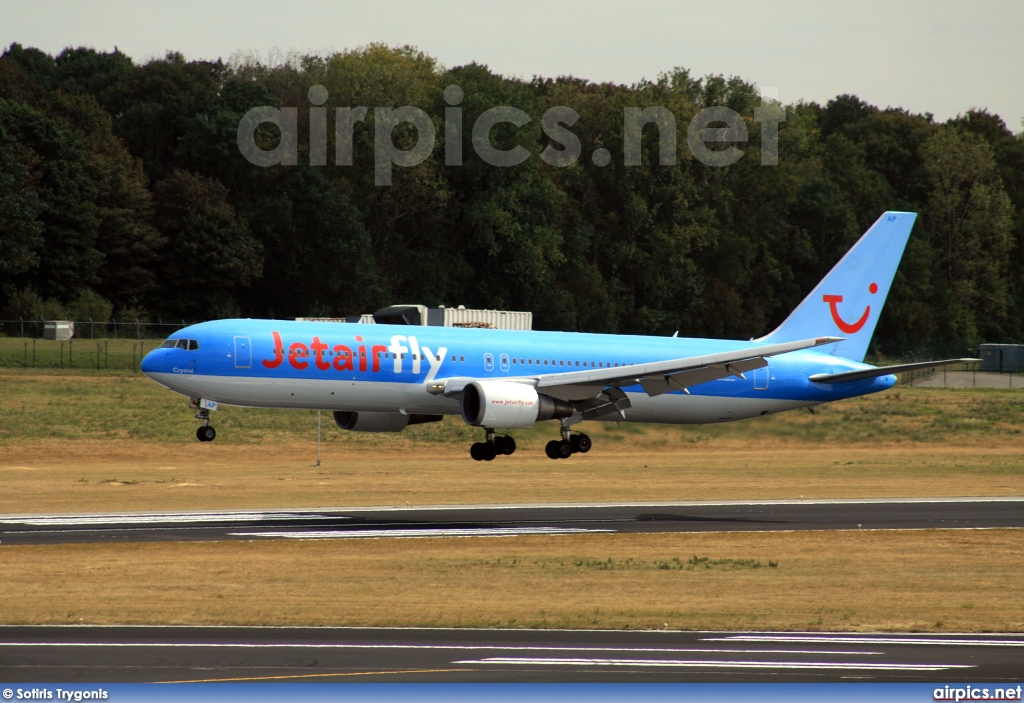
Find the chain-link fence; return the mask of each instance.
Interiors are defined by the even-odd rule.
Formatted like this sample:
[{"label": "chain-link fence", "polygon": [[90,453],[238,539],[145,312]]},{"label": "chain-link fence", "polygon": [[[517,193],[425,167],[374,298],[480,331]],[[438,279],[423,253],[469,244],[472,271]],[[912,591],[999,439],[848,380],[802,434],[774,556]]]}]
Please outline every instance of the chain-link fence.
[{"label": "chain-link fence", "polygon": [[53,321],[18,319],[14,320],[0,320],[0,368],[108,370],[127,370],[138,371],[140,362],[147,352],[158,346],[166,337],[191,324],[183,320],[176,322],[152,322],[136,319],[127,319],[103,321],[87,320],[74,320],[74,336],[70,339],[44,339],[47,322],[52,325]]},{"label": "chain-link fence", "polygon": [[[76,339],[131,339],[140,340],[165,338],[174,332],[193,323],[184,321],[170,322],[159,321],[154,322],[132,318],[128,319],[101,321],[91,320],[73,320]],[[0,336],[43,339],[46,323],[53,321],[18,319],[16,320],[0,320]]]}]

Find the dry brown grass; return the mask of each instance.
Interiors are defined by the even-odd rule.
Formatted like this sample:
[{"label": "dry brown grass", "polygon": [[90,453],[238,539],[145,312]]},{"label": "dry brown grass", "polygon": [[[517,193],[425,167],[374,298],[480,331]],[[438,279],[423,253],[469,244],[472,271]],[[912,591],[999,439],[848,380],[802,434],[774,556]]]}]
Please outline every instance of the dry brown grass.
[{"label": "dry brown grass", "polygon": [[217,442],[201,445],[193,436],[194,421],[184,399],[133,373],[3,371],[0,379],[0,513],[43,512],[474,503],[988,495],[1024,495],[1024,395],[1004,390],[904,389],[821,407],[815,415],[801,411],[703,428],[584,423],[596,442],[593,452],[555,463],[543,456],[543,444],[556,433],[556,423],[542,423],[532,430],[515,430],[520,452],[489,463],[472,462],[466,448],[481,434],[455,418],[388,436],[341,432],[324,415],[324,464],[316,469],[316,413],[226,408],[216,414]]},{"label": "dry brown grass", "polygon": [[1024,471],[1016,446],[970,447],[928,444],[841,447],[759,441],[755,445],[723,439],[712,446],[687,444],[644,452],[633,441],[599,447],[589,454],[555,462],[529,451],[485,463],[472,462],[462,446],[424,445],[413,452],[340,446],[326,447],[323,465],[315,468],[315,446],[291,444],[254,446],[50,440],[0,446],[0,514],[18,513],[131,511],[229,508],[550,502],[637,501],[984,495],[991,496],[1024,495]]},{"label": "dry brown grass", "polygon": [[534,627],[827,630],[1019,631],[1024,629],[1024,541],[1020,530],[941,531],[836,532],[629,535],[393,540],[354,540],[0,547],[0,621],[7,623],[132,623],[381,626]]}]

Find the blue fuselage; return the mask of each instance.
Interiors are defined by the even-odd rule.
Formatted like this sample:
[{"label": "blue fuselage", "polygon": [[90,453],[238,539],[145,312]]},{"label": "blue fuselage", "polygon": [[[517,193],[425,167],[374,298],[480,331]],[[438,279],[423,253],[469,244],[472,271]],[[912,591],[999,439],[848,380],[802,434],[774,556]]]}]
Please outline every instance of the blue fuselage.
[{"label": "blue fuselage", "polygon": [[[146,355],[141,369],[157,382],[181,394],[231,405],[378,412],[459,414],[458,401],[427,392],[428,384],[448,379],[513,380],[592,368],[603,369],[757,347],[757,342],[743,341],[552,332],[234,319],[203,323],[186,328],[172,336],[167,345]],[[813,405],[885,390],[896,382],[892,375],[828,385],[809,381],[809,376],[872,368],[831,354],[835,345],[771,356],[767,367],[690,387],[688,394],[677,391],[650,398],[639,385],[623,388],[632,403],[627,419],[634,421],[680,423],[721,422]]]}]

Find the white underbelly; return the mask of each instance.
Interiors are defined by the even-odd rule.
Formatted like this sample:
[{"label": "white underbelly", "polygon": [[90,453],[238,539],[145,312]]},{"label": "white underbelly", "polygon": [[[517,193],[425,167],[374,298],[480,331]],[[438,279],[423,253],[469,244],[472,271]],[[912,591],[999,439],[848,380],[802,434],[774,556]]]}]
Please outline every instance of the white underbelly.
[{"label": "white underbelly", "polygon": [[174,391],[190,397],[201,397],[227,405],[250,407],[391,412],[442,414],[456,414],[460,413],[458,401],[427,393],[421,384],[411,383],[376,382],[311,379],[285,379],[166,374],[151,374],[156,381]]}]

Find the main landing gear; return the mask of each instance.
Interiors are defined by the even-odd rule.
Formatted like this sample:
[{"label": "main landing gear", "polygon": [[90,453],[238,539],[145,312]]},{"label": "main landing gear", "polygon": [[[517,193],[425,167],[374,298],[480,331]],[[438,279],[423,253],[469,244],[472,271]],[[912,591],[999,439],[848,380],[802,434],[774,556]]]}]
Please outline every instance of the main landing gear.
[{"label": "main landing gear", "polygon": [[499,455],[510,455],[514,453],[516,449],[516,443],[513,437],[509,436],[496,436],[494,429],[486,429],[486,441],[474,443],[471,447],[470,452],[472,459],[479,461],[491,461]]},{"label": "main landing gear", "polygon": [[568,426],[564,425],[561,428],[562,439],[549,441],[545,448],[545,452],[548,457],[552,459],[562,459],[567,458],[575,453],[587,453],[592,447],[592,440],[588,435],[581,433],[573,434]]}]

